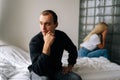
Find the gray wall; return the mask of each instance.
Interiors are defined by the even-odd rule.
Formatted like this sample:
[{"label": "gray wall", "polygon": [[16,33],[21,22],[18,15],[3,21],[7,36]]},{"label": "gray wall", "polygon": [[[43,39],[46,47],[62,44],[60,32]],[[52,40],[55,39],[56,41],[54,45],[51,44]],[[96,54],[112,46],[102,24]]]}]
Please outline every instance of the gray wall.
[{"label": "gray wall", "polygon": [[2,23],[1,19],[2,21],[2,0],[0,0],[0,34],[1,36],[1,28],[2,24],[1,23]]},{"label": "gray wall", "polygon": [[78,43],[78,35],[79,17],[79,0],[28,0],[4,0],[5,5],[3,19],[2,31],[4,38],[12,44],[22,48],[26,50],[28,50],[28,45],[31,38],[40,31],[39,26],[39,22],[38,20],[40,12],[47,9],[51,9],[55,11],[58,14],[59,18],[59,22],[58,29],[62,30],[67,33],[75,44],[77,47]]}]

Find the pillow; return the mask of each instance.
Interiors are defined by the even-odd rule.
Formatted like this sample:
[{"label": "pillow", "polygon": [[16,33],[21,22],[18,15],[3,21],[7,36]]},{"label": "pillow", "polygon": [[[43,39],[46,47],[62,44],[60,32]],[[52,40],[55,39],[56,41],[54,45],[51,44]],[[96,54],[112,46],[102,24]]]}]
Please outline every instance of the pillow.
[{"label": "pillow", "polygon": [[7,45],[8,45],[6,42],[0,39],[0,46]]}]

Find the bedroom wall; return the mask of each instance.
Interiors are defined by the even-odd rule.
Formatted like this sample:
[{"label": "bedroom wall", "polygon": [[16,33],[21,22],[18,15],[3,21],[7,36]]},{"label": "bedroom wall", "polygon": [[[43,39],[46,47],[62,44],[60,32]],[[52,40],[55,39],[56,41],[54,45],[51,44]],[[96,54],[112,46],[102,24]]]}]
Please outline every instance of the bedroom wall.
[{"label": "bedroom wall", "polygon": [[40,12],[44,11],[42,10],[50,9],[54,10],[58,15],[59,19],[59,24],[58,29],[62,30],[67,33],[75,44],[77,47],[78,45],[78,35],[79,17],[79,0],[28,0],[4,0],[5,5],[4,12],[3,18],[4,16],[2,28],[4,39],[5,39],[10,42],[10,43],[22,48],[26,50],[28,50],[28,45],[31,38],[40,31],[39,26],[39,22],[38,20]]},{"label": "bedroom wall", "polygon": [[2,23],[1,25],[2,15],[2,6],[1,8],[2,4],[2,0],[0,0],[0,37],[1,35],[1,29]]},{"label": "bedroom wall", "polygon": [[3,26],[2,25],[3,17],[2,13],[3,15],[3,10],[4,6],[3,1],[5,0],[0,0],[0,39],[2,39],[3,29],[2,31]]}]

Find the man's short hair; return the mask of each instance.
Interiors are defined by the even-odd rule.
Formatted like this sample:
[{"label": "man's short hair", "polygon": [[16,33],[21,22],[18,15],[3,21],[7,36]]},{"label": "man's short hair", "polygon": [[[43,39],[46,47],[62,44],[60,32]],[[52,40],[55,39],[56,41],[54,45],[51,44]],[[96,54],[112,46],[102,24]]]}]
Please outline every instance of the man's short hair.
[{"label": "man's short hair", "polygon": [[50,10],[46,10],[41,13],[43,15],[47,15],[51,14],[53,17],[54,24],[55,23],[59,22],[58,21],[58,17],[56,13],[54,11]]}]

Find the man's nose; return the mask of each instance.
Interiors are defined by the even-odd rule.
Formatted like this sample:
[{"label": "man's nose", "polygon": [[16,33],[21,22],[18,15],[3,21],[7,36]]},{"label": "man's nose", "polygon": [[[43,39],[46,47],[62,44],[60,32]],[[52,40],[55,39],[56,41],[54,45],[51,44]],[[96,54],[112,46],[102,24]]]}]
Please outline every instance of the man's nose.
[{"label": "man's nose", "polygon": [[44,25],[42,25],[43,30],[47,29],[46,28],[46,26]]}]

